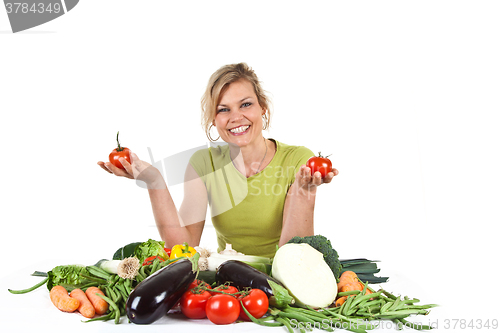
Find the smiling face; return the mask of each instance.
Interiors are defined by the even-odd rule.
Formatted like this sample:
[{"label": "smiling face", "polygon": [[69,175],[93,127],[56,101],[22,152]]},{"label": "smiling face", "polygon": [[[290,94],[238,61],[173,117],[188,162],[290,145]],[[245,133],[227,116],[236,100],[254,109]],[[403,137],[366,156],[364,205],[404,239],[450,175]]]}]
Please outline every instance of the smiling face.
[{"label": "smiling face", "polygon": [[262,115],[266,112],[259,104],[252,84],[248,80],[241,79],[230,84],[222,95],[217,107],[214,123],[222,140],[229,143],[235,144],[241,148],[257,142],[262,139],[262,132],[263,124]]}]

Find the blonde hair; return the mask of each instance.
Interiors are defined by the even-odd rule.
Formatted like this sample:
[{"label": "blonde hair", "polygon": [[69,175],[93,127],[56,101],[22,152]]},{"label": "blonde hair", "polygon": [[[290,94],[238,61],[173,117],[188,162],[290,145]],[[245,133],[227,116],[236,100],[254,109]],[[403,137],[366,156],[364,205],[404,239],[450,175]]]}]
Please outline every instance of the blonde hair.
[{"label": "blonde hair", "polygon": [[202,125],[209,140],[214,141],[210,135],[210,130],[216,115],[217,106],[223,94],[226,90],[230,83],[236,82],[241,79],[245,79],[252,84],[260,106],[266,111],[264,115],[263,114],[264,122],[263,130],[269,128],[270,122],[270,100],[267,96],[262,88],[257,76],[253,70],[245,63],[237,63],[223,66],[213,73],[209,80],[206,90],[201,100],[202,116]]}]

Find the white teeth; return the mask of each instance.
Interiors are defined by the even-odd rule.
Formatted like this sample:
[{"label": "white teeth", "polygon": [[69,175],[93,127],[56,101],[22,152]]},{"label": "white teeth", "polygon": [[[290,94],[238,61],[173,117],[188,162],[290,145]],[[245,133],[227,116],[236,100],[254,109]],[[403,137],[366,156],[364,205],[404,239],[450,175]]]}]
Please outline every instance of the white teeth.
[{"label": "white teeth", "polygon": [[240,133],[245,131],[250,127],[248,126],[240,126],[240,127],[233,129],[229,130],[233,133]]}]

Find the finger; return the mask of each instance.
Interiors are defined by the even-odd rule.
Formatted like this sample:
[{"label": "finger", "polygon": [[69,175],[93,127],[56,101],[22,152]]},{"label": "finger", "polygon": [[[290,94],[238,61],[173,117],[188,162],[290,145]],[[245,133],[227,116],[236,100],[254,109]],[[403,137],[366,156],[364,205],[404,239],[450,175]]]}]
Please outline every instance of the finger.
[{"label": "finger", "polygon": [[330,183],[332,180],[334,176],[334,172],[329,172],[323,180],[324,183]]},{"label": "finger", "polygon": [[114,175],[119,176],[130,178],[132,177],[125,171],[117,167],[111,163],[107,162],[109,163],[105,163],[105,165]]},{"label": "finger", "polygon": [[107,171],[107,172],[112,174],[112,172],[106,168],[105,164],[103,163],[105,162],[100,161],[97,163],[103,170]]},{"label": "finger", "polygon": [[317,171],[313,174],[312,181],[311,180],[312,185],[318,186],[322,183],[322,179],[321,172]]},{"label": "finger", "polygon": [[131,151],[129,151],[129,155],[131,160],[131,164],[134,164],[135,162],[139,161],[139,159],[137,155]]},{"label": "finger", "polygon": [[334,175],[335,176],[339,174],[339,171],[338,170],[334,168],[332,171]]},{"label": "finger", "polygon": [[119,160],[121,163],[123,167],[124,167],[128,174],[133,175],[132,167],[131,165],[125,158],[121,157],[120,156]]},{"label": "finger", "polygon": [[305,166],[303,170],[303,178],[308,181],[310,181],[311,177],[312,177],[311,174],[311,168],[310,168],[306,166]]}]

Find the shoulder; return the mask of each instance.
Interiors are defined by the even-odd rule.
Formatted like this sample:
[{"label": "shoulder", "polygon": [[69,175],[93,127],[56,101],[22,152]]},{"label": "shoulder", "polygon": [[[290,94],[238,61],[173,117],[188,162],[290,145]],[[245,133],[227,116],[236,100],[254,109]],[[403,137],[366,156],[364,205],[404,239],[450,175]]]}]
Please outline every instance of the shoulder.
[{"label": "shoulder", "polygon": [[205,175],[211,172],[220,167],[223,163],[228,150],[228,145],[216,145],[208,148],[204,148],[196,150],[192,155],[189,161],[191,165],[197,172],[200,176]]},{"label": "shoulder", "polygon": [[310,157],[314,156],[314,153],[308,148],[304,146],[289,145],[278,141],[274,140],[276,142],[278,154],[282,156],[286,161],[304,164]]}]

